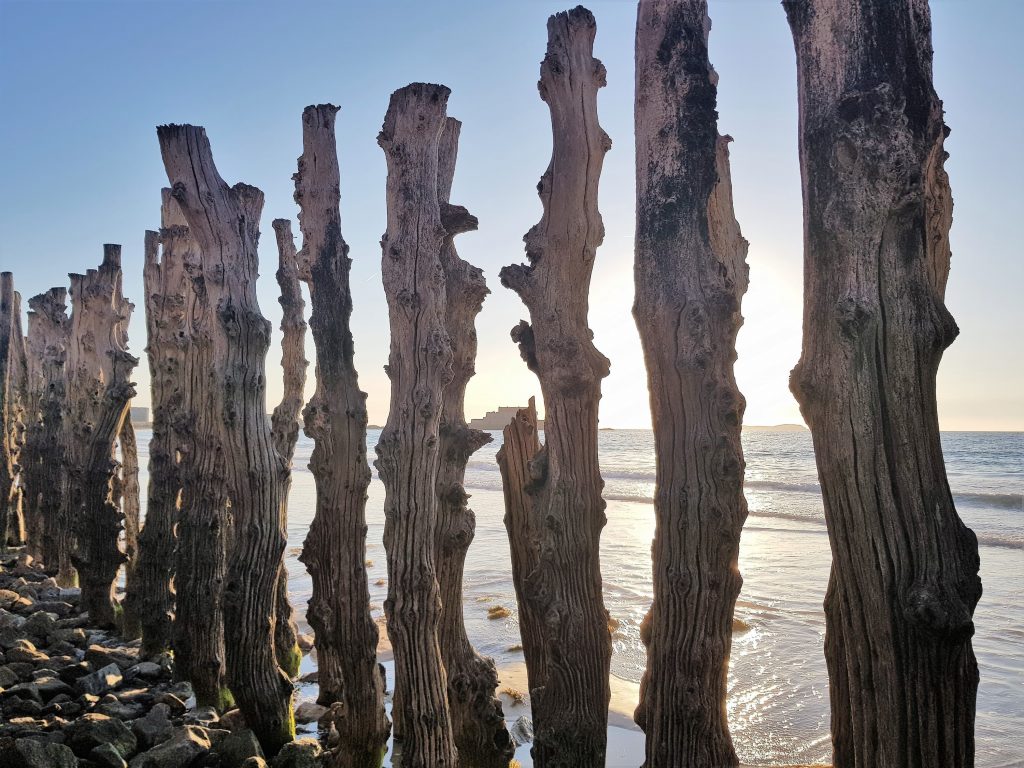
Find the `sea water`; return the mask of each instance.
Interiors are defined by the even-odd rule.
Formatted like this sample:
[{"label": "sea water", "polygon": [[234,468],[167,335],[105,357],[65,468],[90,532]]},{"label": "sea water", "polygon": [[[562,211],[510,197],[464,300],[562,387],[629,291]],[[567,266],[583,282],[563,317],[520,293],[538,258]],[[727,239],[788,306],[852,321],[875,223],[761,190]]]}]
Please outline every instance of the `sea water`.
[{"label": "sea water", "polygon": [[[830,761],[828,682],[823,654],[824,616],[822,607],[831,560],[810,436],[806,431],[749,431],[743,434],[749,514],[741,539],[740,566],[744,581],[736,609],[737,627],[730,660],[728,708],[729,722],[737,753],[745,764],[763,766]],[[981,768],[1024,766],[1024,605],[1020,591],[1024,569],[1024,433],[950,433],[941,435],[948,474],[959,514],[979,537],[984,593],[976,611],[974,646],[981,674],[977,712],[977,765]],[[653,533],[654,449],[650,430],[601,431],[600,454],[608,521],[601,538],[605,604],[618,625],[613,636],[612,675],[621,682],[639,683],[646,661],[638,630],[652,596],[650,548]],[[499,471],[494,457],[501,443],[501,432],[492,432],[493,440],[470,459],[465,483],[477,520],[476,536],[466,560],[464,614],[470,639],[482,653],[493,656],[500,671],[522,666],[517,619]],[[298,442],[289,508],[287,564],[293,601],[304,631],[310,631],[302,618],[312,584],[297,557],[314,511],[315,489],[307,466],[313,442],[302,436]],[[386,563],[382,542],[384,489],[374,472],[367,508],[371,605],[379,618],[386,593]],[[640,751],[635,755],[609,756],[609,767],[642,763],[642,734],[620,741],[619,751]],[[511,610],[509,618],[488,620],[487,609],[499,605]],[[371,460],[380,431],[368,433]],[[139,434],[140,453],[144,453],[150,432]],[[516,752],[526,765],[527,748]],[[614,722],[627,724],[621,712]]]}]

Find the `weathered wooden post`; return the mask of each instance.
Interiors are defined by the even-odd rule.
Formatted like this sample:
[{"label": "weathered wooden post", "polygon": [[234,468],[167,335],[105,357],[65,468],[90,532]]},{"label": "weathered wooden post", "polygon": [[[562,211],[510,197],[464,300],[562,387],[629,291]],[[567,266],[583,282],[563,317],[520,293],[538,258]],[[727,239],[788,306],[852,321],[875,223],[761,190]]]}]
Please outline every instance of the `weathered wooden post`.
[{"label": "weathered wooden post", "polygon": [[174,418],[180,416],[185,391],[184,368],[187,335],[185,312],[187,287],[182,254],[169,247],[160,250],[160,233],[147,230],[144,251],[144,301],[147,331],[147,355],[150,368],[152,435],[149,445],[149,476],[146,519],[139,536],[139,550],[132,583],[127,586],[126,609],[137,617],[141,628],[143,656],[150,657],[169,649],[172,644],[172,614],[175,604],[170,582],[175,570],[175,543],[174,526],[178,519],[177,507],[181,486],[178,468]]},{"label": "weathered wooden post", "polygon": [[29,299],[27,344],[30,369],[30,388],[38,403],[38,415],[29,429],[28,438],[30,460],[27,481],[29,503],[37,505],[40,529],[40,550],[42,562],[48,573],[58,573],[62,562],[70,569],[70,537],[61,523],[62,498],[66,485],[63,452],[63,420],[66,403],[66,380],[65,367],[70,326],[66,310],[67,290],[62,287],[57,287]]},{"label": "weathered wooden post", "polygon": [[303,244],[298,254],[299,277],[308,284],[311,306],[310,329],[316,349],[316,390],[303,412],[304,431],[314,442],[310,465],[316,486],[316,511],[300,557],[311,575],[312,589],[307,618],[315,633],[321,704],[342,704],[331,709],[339,740],[332,759],[336,766],[376,766],[384,750],[390,729],[384,710],[384,675],[377,662],[378,631],[370,611],[366,561],[366,533],[365,504],[371,475],[366,454],[366,395],[359,388],[350,323],[352,297],[349,279],[351,261],[341,231],[340,202],[340,175],[335,136],[336,105],[324,104],[306,107],[302,114],[303,150],[294,179]]},{"label": "weathered wooden post", "polygon": [[532,752],[536,766],[596,766],[604,763],[606,749],[611,641],[602,595],[599,550],[600,534],[606,520],[597,452],[600,381],[609,371],[609,361],[594,347],[588,323],[588,293],[594,257],[604,233],[598,206],[598,183],[604,156],[612,143],[597,122],[597,90],[605,85],[605,67],[591,55],[597,26],[591,12],[579,7],[548,19],[548,49],[541,67],[540,94],[550,107],[553,132],[553,158],[538,187],[544,210],[542,220],[524,237],[529,265],[513,265],[501,269],[502,284],[516,291],[529,309],[532,325],[523,321],[512,333],[529,368],[539,376],[546,411],[544,448],[534,456],[504,451],[502,461],[520,466],[505,469],[507,477],[531,476],[530,497],[534,522],[527,528],[508,528],[513,549],[534,549],[532,569],[519,575],[517,594],[524,634],[543,638],[544,653],[526,654],[536,734]]},{"label": "weathered wooden post", "polygon": [[388,564],[388,595],[385,608],[396,667],[394,716],[397,747],[405,768],[450,768],[458,763],[446,690],[446,677],[439,648],[438,627],[441,610],[434,541],[437,519],[436,479],[438,467],[440,421],[444,388],[451,379],[451,349],[444,326],[445,286],[440,254],[446,236],[438,198],[438,146],[450,91],[445,86],[415,83],[393,92],[378,141],[387,158],[387,230],[382,240],[382,277],[389,307],[391,346],[387,371],[392,384],[388,419],[377,447],[377,467],[386,490],[384,539]]},{"label": "weathered wooden post", "polygon": [[21,320],[21,297],[14,289],[14,280],[12,272],[0,272],[0,428],[2,432],[0,436],[0,551],[8,544],[21,544],[25,534],[22,514],[23,449],[28,400],[28,366]]},{"label": "weathered wooden post", "polygon": [[977,539],[957,515],[949,489],[940,442],[935,385],[940,356],[959,331],[943,302],[950,260],[949,235],[953,202],[946,173],[942,104],[933,87],[929,8],[925,0],[786,0],[785,4],[796,47],[800,117],[800,150],[804,206],[804,343],[790,383],[812,432],[834,563],[825,602],[834,760],[836,767],[896,765],[914,768],[973,765],[975,707],[978,672],[971,644],[974,609],[981,593]]},{"label": "weathered wooden post", "polygon": [[[307,363],[304,354],[306,323],[304,317],[305,304],[301,293],[296,252],[290,222],[284,219],[275,219],[273,223],[279,255],[279,265],[276,276],[280,291],[279,301],[283,311],[281,324],[282,342],[283,395],[273,412],[271,422],[276,448],[288,466],[288,473],[284,481],[283,497],[287,501],[291,483],[291,470],[299,429],[298,417],[303,405]],[[302,653],[298,646],[298,633],[288,595],[288,572],[282,559],[276,587],[275,649],[279,666],[292,678],[297,676],[301,665]],[[287,502],[282,507],[282,529],[287,532]]]},{"label": "weathered wooden post", "polygon": [[[214,373],[214,334],[217,329],[216,309],[208,293],[201,251],[170,189],[162,189],[159,265],[154,250],[147,280],[152,287],[155,352],[164,373],[159,399],[163,406],[161,418],[171,430],[160,446],[170,452],[168,458],[179,457],[176,466],[164,464],[161,456],[161,488],[151,488],[161,503],[173,505],[167,511],[173,526],[176,521],[177,547],[173,562],[175,602],[172,636],[176,674],[191,682],[198,705],[226,709],[233,701],[227,683],[223,596],[230,524],[226,470],[221,435],[222,416],[218,380]],[[175,542],[161,537],[154,559],[162,552],[174,553]]]},{"label": "weathered wooden post", "polygon": [[120,457],[120,470],[118,479],[120,504],[124,520],[125,544],[124,551],[126,560],[124,565],[126,598],[121,603],[123,614],[121,625],[122,633],[126,638],[141,638],[141,622],[127,598],[127,593],[134,588],[138,558],[141,508],[140,495],[138,452],[135,429],[132,423],[129,410],[118,437]]},{"label": "weathered wooden post", "polygon": [[501,705],[494,693],[499,682],[493,661],[478,654],[467,637],[463,613],[463,574],[466,555],[475,533],[475,517],[467,502],[469,497],[463,486],[469,456],[492,439],[487,432],[470,428],[465,421],[464,402],[466,388],[475,371],[477,344],[475,321],[488,291],[482,271],[460,258],[453,243],[455,235],[477,229],[477,219],[461,206],[449,204],[462,123],[449,116],[439,141],[438,195],[442,224],[446,232],[440,254],[446,289],[444,324],[452,349],[452,381],[445,387],[440,424],[440,445],[437,481],[438,513],[435,537],[438,579],[441,602],[439,641],[448,682],[448,697],[460,765],[470,768],[506,768],[515,750],[505,725]]},{"label": "weathered wooden post", "polygon": [[742,321],[740,302],[747,287],[746,246],[733,212],[727,138],[717,133],[717,76],[708,58],[709,21],[706,0],[640,0],[636,37],[636,139],[637,211],[634,314],[645,354],[656,452],[655,533],[653,549],[654,600],[641,632],[649,655],[635,718],[646,734],[646,768],[737,765],[726,714],[727,678],[734,606],[742,583],[738,568],[739,538],[747,512],[743,489],[744,462],[740,438],[744,401],[734,381],[735,339]]},{"label": "weathered wooden post", "polygon": [[233,524],[223,599],[228,680],[238,705],[267,752],[276,753],[283,744],[293,739],[292,683],[276,662],[274,640],[276,585],[286,538],[282,528],[286,467],[283,457],[277,452],[266,410],[265,361],[270,335],[269,324],[261,314],[256,296],[258,223],[263,203],[262,191],[242,183],[229,188],[217,172],[205,131],[197,126],[171,125],[158,127],[158,137],[172,192],[203,255],[203,282],[215,320],[211,325],[213,358],[210,370],[219,403],[220,431]]},{"label": "weathered wooden post", "polygon": [[133,305],[122,296],[121,246],[109,244],[104,246],[104,257],[99,269],[71,275],[71,330],[66,367],[68,409],[64,419],[65,460],[67,464],[67,492],[62,500],[64,513],[73,533],[74,544],[70,556],[82,590],[82,607],[88,611],[93,622],[102,627],[116,627],[117,611],[113,597],[114,583],[125,556],[118,543],[124,517],[111,488],[118,465],[112,453],[136,389],[129,378],[138,360],[127,352],[127,328]]}]

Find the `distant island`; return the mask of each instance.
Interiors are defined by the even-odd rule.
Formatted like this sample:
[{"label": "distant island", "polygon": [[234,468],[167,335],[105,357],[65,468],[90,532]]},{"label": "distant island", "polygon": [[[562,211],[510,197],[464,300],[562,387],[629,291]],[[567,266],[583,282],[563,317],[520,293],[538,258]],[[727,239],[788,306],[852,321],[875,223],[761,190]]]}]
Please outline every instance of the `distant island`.
[{"label": "distant island", "polygon": [[743,430],[762,431],[785,432],[800,432],[807,431],[807,427],[802,424],[789,424],[767,425],[743,425]]}]

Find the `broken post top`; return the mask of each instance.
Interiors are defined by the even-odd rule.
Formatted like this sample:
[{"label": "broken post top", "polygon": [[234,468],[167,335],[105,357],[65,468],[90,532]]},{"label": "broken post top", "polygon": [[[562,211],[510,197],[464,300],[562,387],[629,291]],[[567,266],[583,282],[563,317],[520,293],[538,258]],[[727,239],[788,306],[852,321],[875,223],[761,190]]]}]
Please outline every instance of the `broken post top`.
[{"label": "broken post top", "polygon": [[[445,123],[447,101],[451,91],[443,85],[414,83],[397,90],[392,94],[378,141],[386,156],[388,164],[388,181],[387,231],[383,240],[385,264],[409,258],[411,264],[427,242],[446,235],[442,225],[437,195],[438,185],[438,145]],[[429,274],[414,274],[415,270],[384,269],[385,288],[389,281],[406,284],[411,291],[410,300],[419,294],[418,281],[431,278]],[[417,213],[415,226],[404,220],[411,210]],[[432,259],[437,259],[438,251],[434,249]]]},{"label": "broken post top", "polygon": [[313,269],[330,268],[334,258],[347,258],[348,248],[341,234],[340,199],[340,172],[335,133],[335,119],[339,108],[331,103],[307,106],[302,115],[303,153],[298,159],[298,170],[292,177],[295,187],[293,199],[300,208],[298,215],[299,226],[303,239],[303,245],[297,253],[297,264],[301,280],[311,283]]},{"label": "broken post top", "polygon": [[66,302],[67,298],[67,289],[61,286],[51,288],[45,292],[34,296],[29,299],[30,310],[29,315],[30,322],[34,315],[55,325],[65,325],[68,319]]},{"label": "broken post top", "polygon": [[99,269],[90,269],[84,274],[70,274],[72,310],[70,320],[70,332],[74,343],[70,346],[68,359],[69,371],[72,376],[83,374],[99,378],[109,387],[127,388],[130,392],[127,397],[134,396],[134,386],[127,380],[138,360],[127,351],[127,329],[134,305],[123,296],[119,245],[106,244],[104,248],[104,257]]},{"label": "broken post top", "polygon": [[[541,98],[549,105],[553,136],[552,159],[537,188],[543,207],[543,217],[524,237],[529,265],[518,264],[502,268],[500,275],[503,285],[517,292],[528,307],[533,305],[535,286],[575,286],[587,297],[595,252],[603,240],[604,228],[598,208],[598,183],[605,153],[611,148],[611,140],[599,125],[597,114],[597,91],[607,83],[604,65],[592,55],[596,24],[593,15],[582,6],[550,17],[548,24],[548,44],[538,86]],[[587,303],[585,299],[575,307],[578,321],[585,321]],[[557,173],[558,185],[552,183]]]},{"label": "broken post top", "polygon": [[[399,155],[406,144],[428,136],[428,143],[435,143],[443,127],[447,102],[451,90],[443,85],[423,83],[413,83],[395,91],[391,96],[382,129],[378,136],[378,143],[388,156]],[[437,157],[430,165],[430,175],[435,176],[437,172]]]},{"label": "broken post top", "polygon": [[[258,276],[258,260],[257,249],[259,222],[264,200],[262,191],[251,185],[239,183],[229,187],[219,174],[215,165],[209,140],[204,129],[198,126],[170,124],[157,127],[157,132],[163,160],[171,186],[171,196],[181,209],[182,215],[203,252],[217,256],[221,274],[240,268],[249,280],[244,282],[255,301],[255,281]],[[215,275],[214,280],[223,279],[223,274]]]},{"label": "broken post top", "polygon": [[450,204],[450,196],[453,182],[462,123],[455,118],[447,117],[438,144],[438,178],[437,188],[443,226],[450,237],[466,232],[477,230],[479,220],[464,207]]}]

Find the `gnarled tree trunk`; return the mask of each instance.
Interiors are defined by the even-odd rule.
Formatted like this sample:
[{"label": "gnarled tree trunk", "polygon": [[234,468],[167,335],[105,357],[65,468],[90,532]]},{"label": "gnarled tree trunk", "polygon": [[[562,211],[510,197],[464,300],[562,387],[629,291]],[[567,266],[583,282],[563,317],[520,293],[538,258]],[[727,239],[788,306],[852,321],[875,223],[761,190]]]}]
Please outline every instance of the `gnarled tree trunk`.
[{"label": "gnarled tree trunk", "polygon": [[[160,241],[162,245],[159,266],[154,260],[148,271],[153,291],[166,290],[165,301],[153,297],[153,320],[158,359],[167,376],[162,382],[163,419],[172,428],[164,444],[171,458],[179,456],[177,466],[161,464],[161,489],[154,488],[163,504],[174,504],[170,494],[181,501],[167,511],[178,541],[174,560],[175,612],[172,633],[176,674],[191,682],[198,705],[226,709],[233,701],[227,685],[223,595],[230,524],[225,458],[222,450],[220,393],[213,372],[215,354],[213,338],[217,327],[216,308],[208,296],[202,253],[170,188],[162,190]],[[173,552],[174,541],[162,540],[154,555],[164,550]],[[175,297],[181,295],[180,308]]]},{"label": "gnarled tree trunk", "polygon": [[2,432],[0,436],[0,551],[8,544],[21,544],[25,537],[22,506],[24,475],[22,450],[24,445],[28,400],[28,367],[21,321],[21,297],[14,289],[13,273],[3,271],[0,275],[0,428]]},{"label": "gnarled tree trunk", "polygon": [[313,579],[307,618],[315,633],[319,676],[320,703],[332,706],[332,718],[340,739],[331,760],[339,768],[378,766],[390,731],[384,708],[384,674],[377,662],[378,631],[370,612],[366,568],[366,533],[365,504],[371,475],[366,455],[366,395],[359,388],[351,329],[352,296],[349,282],[350,262],[340,223],[340,177],[334,129],[337,107],[325,104],[307,107],[303,113],[303,150],[294,179],[303,244],[298,256],[300,278],[308,284],[312,308],[309,323],[316,350],[316,389],[303,414],[305,433],[315,441],[310,463],[316,486],[316,511],[300,557]]},{"label": "gnarled tree trunk", "polygon": [[125,581],[126,599],[122,601],[123,617],[121,629],[124,636],[130,638],[141,638],[141,625],[138,617],[127,600],[127,592],[133,589],[136,579],[140,529],[140,495],[138,452],[135,430],[128,412],[119,435],[120,459],[120,501],[124,520],[125,542]]},{"label": "gnarled tree trunk", "polygon": [[185,389],[184,372],[187,332],[185,311],[187,286],[182,254],[169,246],[160,251],[160,233],[147,230],[145,237],[143,278],[144,282],[148,356],[151,384],[152,435],[149,445],[147,511],[145,523],[139,535],[139,549],[132,582],[127,587],[126,610],[136,616],[141,630],[143,656],[150,657],[169,649],[172,644],[172,615],[175,600],[171,585],[176,550],[174,527],[178,519],[177,506],[181,488],[178,465],[174,418],[181,416]]},{"label": "gnarled tree trunk", "polygon": [[[288,466],[288,473],[283,482],[286,502],[291,485],[291,470],[299,429],[298,417],[303,404],[307,362],[304,356],[306,325],[304,317],[305,304],[301,292],[296,254],[290,222],[282,218],[273,221],[279,256],[279,267],[275,275],[281,292],[279,300],[283,310],[281,326],[282,341],[283,392],[281,401],[272,413],[272,428],[276,447]],[[302,655],[298,645],[298,633],[288,595],[288,573],[282,557],[276,588],[275,649],[278,663],[290,678],[297,676],[300,668]],[[287,531],[287,502],[282,505],[282,530]]]},{"label": "gnarled tree trunk", "polygon": [[392,384],[389,416],[377,447],[377,467],[386,490],[384,543],[387,551],[389,582],[385,610],[394,651],[396,672],[394,714],[397,750],[405,768],[450,768],[458,763],[437,632],[441,611],[434,542],[438,501],[435,490],[438,465],[439,431],[444,389],[451,379],[451,349],[444,326],[445,285],[440,253],[446,237],[438,197],[438,149],[449,91],[445,86],[415,83],[393,93],[378,142],[387,157],[387,231],[382,240],[382,275],[389,308],[391,343],[388,372]]},{"label": "gnarled tree trunk", "polygon": [[71,275],[71,334],[67,360],[68,410],[64,420],[65,457],[68,467],[68,492],[62,500],[64,512],[73,532],[74,544],[70,556],[82,589],[82,606],[99,627],[116,627],[114,583],[125,556],[118,545],[124,518],[113,487],[118,464],[113,458],[115,443],[124,423],[135,388],[129,377],[138,360],[127,352],[127,328],[133,305],[122,296],[121,246],[104,245],[104,259],[98,270]]},{"label": "gnarled tree trunk", "polygon": [[727,679],[733,612],[742,581],[738,569],[739,538],[747,512],[743,489],[742,416],[745,403],[734,381],[735,339],[742,320],[739,303],[747,287],[746,246],[733,213],[727,139],[718,134],[716,104],[717,76],[708,59],[707,38],[710,27],[706,0],[640,0],[636,38],[636,134],[637,212],[634,314],[644,350],[656,447],[655,534],[653,549],[654,599],[641,632],[649,654],[635,721],[646,731],[646,768],[737,766],[726,714]]},{"label": "gnarled tree trunk", "polygon": [[[518,591],[522,623],[543,618],[543,628],[523,630],[541,635],[546,648],[544,668],[529,670],[536,737],[532,751],[536,766],[603,766],[606,751],[611,641],[602,595],[599,550],[600,533],[606,521],[597,452],[600,381],[609,371],[609,361],[595,349],[588,323],[588,294],[594,257],[604,233],[598,206],[598,180],[610,140],[597,122],[596,91],[605,85],[605,67],[591,55],[597,25],[590,11],[579,7],[548,19],[548,49],[541,67],[540,94],[550,107],[553,132],[553,158],[538,187],[544,210],[542,219],[525,237],[529,265],[511,265],[500,270],[503,285],[516,291],[529,309],[532,325],[523,321],[512,333],[529,368],[538,375],[546,408],[544,448],[530,463],[534,540],[513,543],[513,548],[536,547],[534,569],[520,577],[526,588]],[[525,536],[524,529],[509,529],[510,540]],[[520,467],[508,476],[528,474]]]},{"label": "gnarled tree trunk", "polygon": [[929,8],[925,0],[788,0],[785,4],[796,47],[800,111],[800,150],[804,204],[805,301],[803,353],[790,382],[812,434],[834,562],[825,604],[834,760],[837,767],[887,765],[915,768],[972,765],[978,671],[971,645],[974,609],[981,593],[977,539],[956,514],[946,475],[938,426],[935,383],[940,358],[959,330],[943,302],[949,268],[952,201],[944,164],[942,104],[933,88]]},{"label": "gnarled tree trunk", "polygon": [[64,562],[70,572],[70,537],[61,524],[62,497],[66,486],[63,452],[63,421],[66,404],[66,382],[65,365],[69,340],[70,324],[66,311],[66,288],[57,287],[29,299],[27,346],[30,370],[30,388],[38,403],[38,413],[30,427],[28,435],[30,460],[27,487],[29,503],[36,506],[40,529],[40,550],[42,562],[48,573],[57,573]]},{"label": "gnarled tree trunk", "polygon": [[263,192],[242,183],[229,188],[217,172],[205,131],[200,127],[171,125],[158,127],[158,137],[173,196],[178,203],[203,256],[204,285],[216,320],[211,325],[214,358],[210,371],[219,401],[220,432],[233,522],[223,601],[229,685],[241,710],[266,751],[272,754],[295,736],[291,681],[276,662],[274,640],[276,586],[285,539],[282,523],[287,466],[277,451],[266,412],[265,361],[270,335],[269,323],[261,314],[256,295],[258,223],[263,203]]},{"label": "gnarled tree trunk", "polygon": [[506,768],[515,750],[505,725],[501,705],[495,694],[499,679],[493,661],[478,654],[467,637],[463,613],[463,572],[467,551],[475,533],[475,517],[467,502],[469,497],[462,485],[469,456],[492,439],[488,433],[467,427],[464,410],[465,390],[474,373],[477,348],[475,321],[488,291],[482,271],[458,257],[453,240],[456,234],[477,229],[477,220],[462,207],[450,204],[461,123],[449,116],[439,142],[438,195],[443,226],[447,234],[441,247],[440,258],[445,277],[446,301],[444,324],[452,349],[452,382],[445,387],[440,424],[440,453],[436,487],[438,511],[435,539],[441,610],[438,632],[443,663],[447,674],[449,703],[460,766],[467,768]]}]

